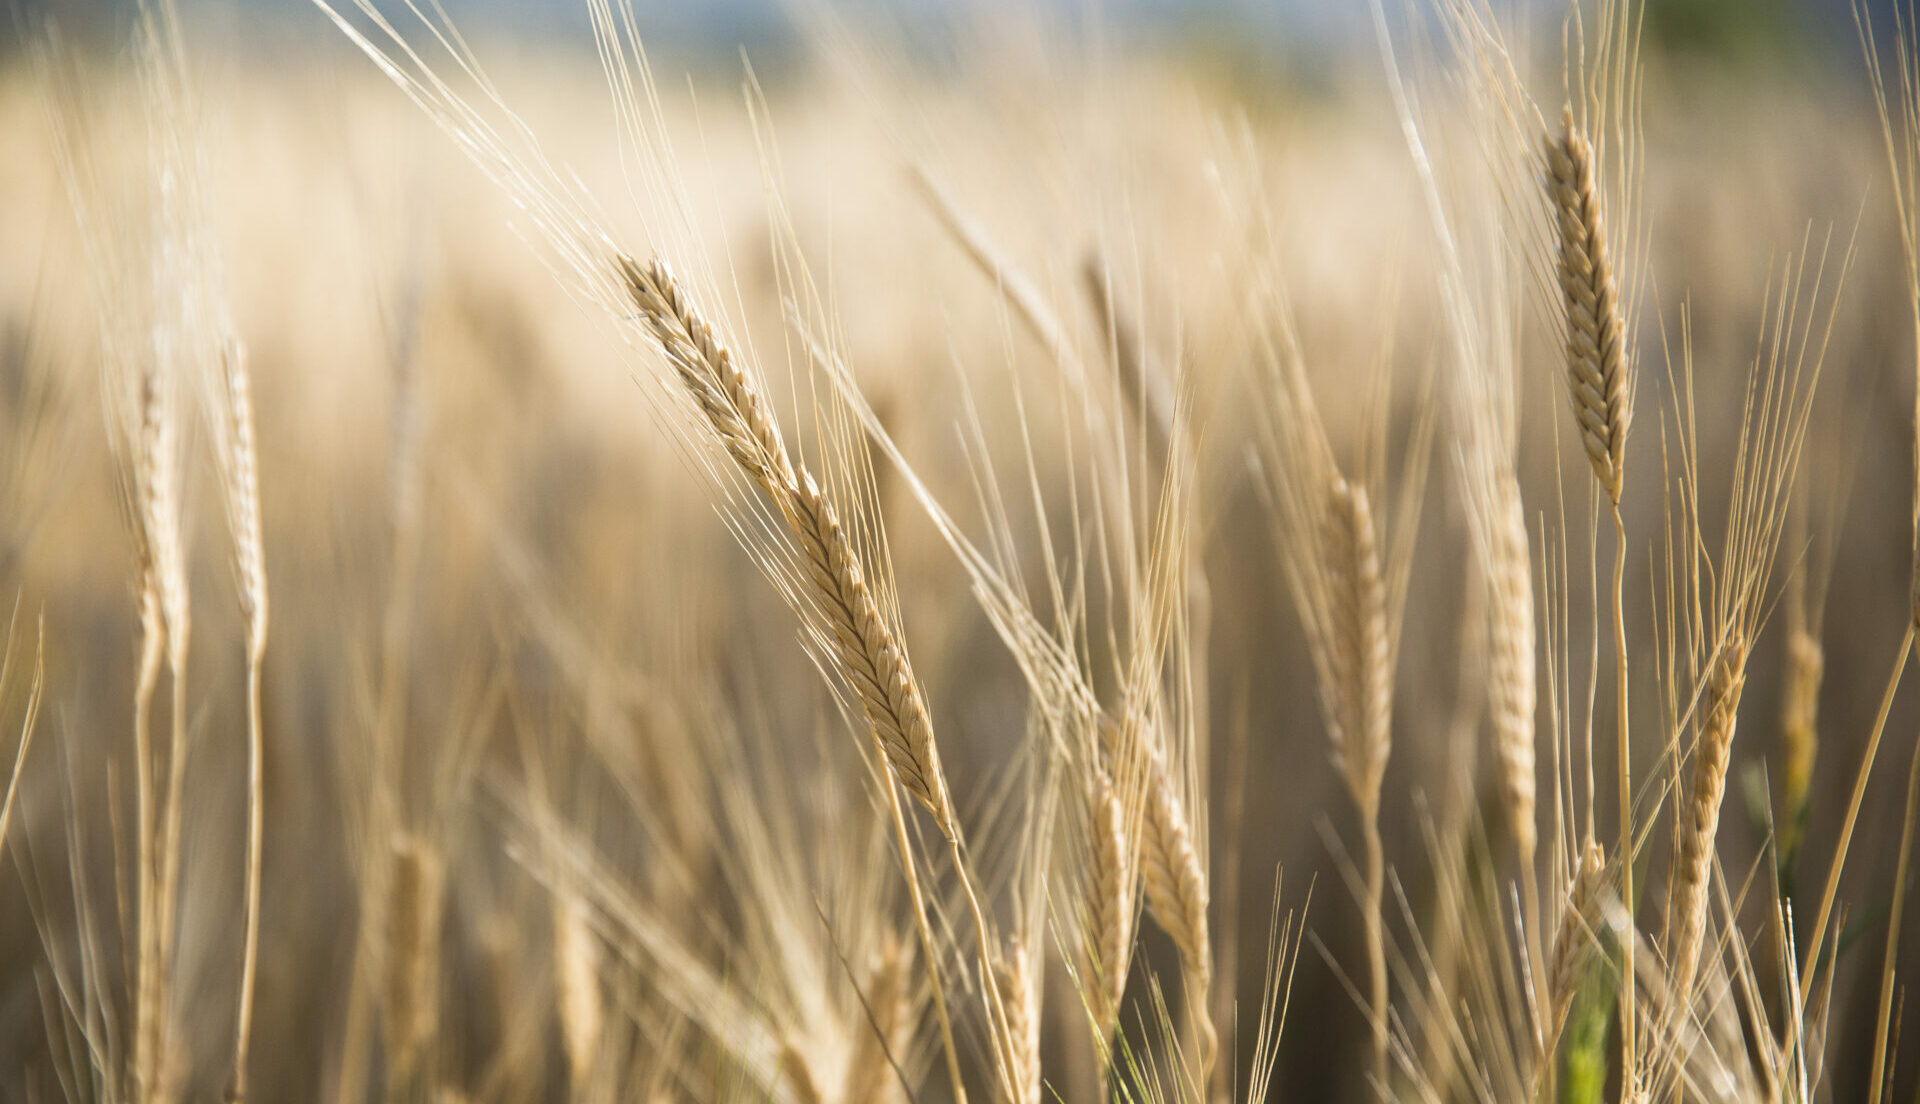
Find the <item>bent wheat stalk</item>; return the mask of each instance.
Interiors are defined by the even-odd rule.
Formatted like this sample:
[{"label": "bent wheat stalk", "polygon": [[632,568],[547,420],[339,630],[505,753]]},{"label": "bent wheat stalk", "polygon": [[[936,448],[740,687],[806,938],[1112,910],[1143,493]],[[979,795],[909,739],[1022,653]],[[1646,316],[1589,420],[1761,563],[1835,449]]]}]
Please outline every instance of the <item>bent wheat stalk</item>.
[{"label": "bent wheat stalk", "polygon": [[616,271],[672,367],[731,458],[771,502],[798,543],[817,611],[845,679],[857,695],[884,765],[883,784],[933,984],[931,990],[953,1089],[964,1104],[965,1092],[939,970],[939,952],[929,924],[905,820],[892,784],[895,780],[932,815],[949,848],[973,918],[983,970],[988,973],[994,940],[967,866],[962,840],[923,697],[906,653],[871,592],[859,560],[833,506],[805,465],[793,461],[757,383],[739,364],[662,259],[655,257],[644,266],[623,254],[615,259]]},{"label": "bent wheat stalk", "polygon": [[[1566,325],[1566,372],[1576,422],[1594,477],[1610,503],[1616,540],[1612,585],[1615,656],[1621,897],[1630,918],[1634,910],[1634,840],[1629,729],[1628,661],[1624,617],[1624,571],[1628,545],[1621,507],[1625,443],[1632,416],[1632,371],[1626,347],[1627,330],[1606,233],[1592,146],[1567,106],[1560,133],[1544,140],[1548,190],[1558,247],[1558,274]],[[1620,991],[1623,1050],[1628,1066],[1636,1060],[1634,994],[1634,940],[1624,941]]]},{"label": "bent wheat stalk", "polygon": [[933,741],[931,722],[905,652],[871,594],[858,559],[832,505],[805,466],[796,469],[760,392],[690,301],[671,271],[657,258],[644,267],[622,255],[617,264],[630,294],[679,376],[733,460],[770,499],[801,546],[814,595],[829,624],[834,651],[859,699],[876,743],[900,783],[932,814],[945,839],[955,837],[954,811]]}]

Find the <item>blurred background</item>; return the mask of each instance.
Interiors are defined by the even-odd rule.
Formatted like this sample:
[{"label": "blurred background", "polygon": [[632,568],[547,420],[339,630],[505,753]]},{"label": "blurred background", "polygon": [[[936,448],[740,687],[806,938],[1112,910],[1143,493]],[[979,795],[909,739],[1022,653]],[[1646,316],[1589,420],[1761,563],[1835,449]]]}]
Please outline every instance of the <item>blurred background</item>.
[{"label": "blurred background", "polygon": [[[794,620],[660,423],[647,369],[597,305],[569,298],[542,267],[529,223],[310,3],[182,3],[221,283],[254,372],[273,627],[266,665],[267,845],[255,1094],[264,1102],[334,1099],[363,924],[368,808],[389,785],[408,831],[436,841],[447,872],[430,1048],[439,1101],[569,1098],[546,890],[509,852],[529,793],[542,793],[700,955],[725,964],[744,890],[729,878],[730,799],[789,789],[778,824],[809,848],[843,807],[867,809],[839,714],[798,646]],[[1124,274],[1146,347],[1212,396],[1199,478],[1201,552],[1216,599],[1205,688],[1219,745],[1203,767],[1221,943],[1237,940],[1241,1059],[1250,1043],[1276,868],[1290,908],[1313,897],[1272,1099],[1365,1101],[1366,1023],[1342,978],[1361,962],[1356,907],[1338,872],[1356,829],[1314,706],[1311,666],[1249,459],[1257,354],[1244,284],[1248,251],[1266,249],[1284,277],[1338,449],[1353,450],[1374,411],[1354,378],[1391,380],[1384,417],[1400,443],[1447,348],[1427,227],[1364,5],[1346,0],[1171,0],[667,4],[635,2],[707,263],[728,276],[730,322],[769,362],[784,363],[776,222],[746,64],[763,89],[791,234],[831,292],[849,363],[904,450],[972,534],[989,528],[964,427],[977,412],[989,456],[1031,457],[1054,512],[1010,523],[1018,562],[1038,580],[1042,527],[1061,535],[1076,469],[1047,354],[947,230],[909,171],[925,171],[1030,276],[1092,359],[1106,331],[1081,272],[1093,256]],[[1828,240],[1826,288],[1853,254],[1809,431],[1802,514],[1782,570],[1807,570],[1825,614],[1821,733],[1803,851],[1822,872],[1904,617],[1909,551],[1914,343],[1883,150],[1849,0],[1648,0],[1642,419],[1631,452],[1629,615],[1638,642],[1657,635],[1665,449],[1677,417],[1661,348],[1686,315],[1702,407],[1705,500],[1725,502],[1744,373],[1756,355],[1769,287]],[[113,1007],[112,908],[137,641],[129,540],[99,380],[101,312],[52,140],[61,128],[94,155],[106,212],[139,202],[143,99],[130,57],[132,3],[14,0],[0,26],[0,584],[19,593],[15,660],[45,617],[45,702],[0,889],[0,1100],[118,1099],[90,1080],[70,988],[90,955]],[[1456,817],[1501,832],[1461,644],[1471,558],[1444,428],[1427,487],[1403,649],[1383,829],[1406,905],[1388,923],[1403,948],[1436,921],[1431,824]],[[197,652],[189,678],[195,753],[180,971],[185,1097],[222,1091],[243,801],[242,660],[216,489],[203,471],[191,491]],[[932,525],[883,464],[875,475],[906,627],[963,809],[990,824],[1003,768],[1023,734],[1025,687]],[[648,237],[585,14],[573,0],[447,0],[446,10],[551,161],[603,202],[613,229]],[[1909,694],[1897,704],[1842,891],[1859,937],[1835,987],[1826,1101],[1863,1100],[1905,777],[1920,715]],[[1521,485],[1534,517],[1565,540],[1567,680],[1584,687],[1593,619],[1586,491],[1556,364],[1559,338],[1529,314],[1522,349]],[[1720,842],[1730,884],[1765,854],[1768,768],[1778,768],[1782,655],[1775,631],[1756,646]],[[696,1069],[701,1052],[642,981],[612,965],[629,1089],[660,1053]],[[1561,4],[1504,5],[1545,89],[1556,88]],[[84,126],[60,122],[28,46],[54,36],[91,111]],[[1426,17],[1387,3],[1411,73],[1438,90]],[[1075,1067],[1073,990],[1055,964],[1043,1037]],[[1641,762],[1657,756],[1656,648],[1635,653],[1646,706]],[[1904,1032],[1891,1100],[1920,1094],[1920,1047]],[[398,777],[371,782],[373,732],[399,733]],[[768,371],[783,416],[807,405],[791,370]],[[822,847],[808,870],[828,885],[860,862]],[[1920,971],[1920,931],[1908,913],[1900,976]],[[9,677],[0,732],[22,716],[25,683]],[[1596,732],[1612,732],[1604,660]],[[655,1100],[700,1096],[669,1078]]]}]

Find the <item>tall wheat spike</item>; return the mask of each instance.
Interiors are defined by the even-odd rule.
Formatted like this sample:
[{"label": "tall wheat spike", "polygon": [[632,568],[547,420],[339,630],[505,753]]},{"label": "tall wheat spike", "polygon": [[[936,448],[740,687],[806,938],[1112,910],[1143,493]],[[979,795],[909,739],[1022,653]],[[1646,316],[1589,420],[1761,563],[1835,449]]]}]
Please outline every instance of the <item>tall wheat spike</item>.
[{"label": "tall wheat spike", "polygon": [[902,786],[927,808],[946,839],[955,836],[954,812],[934,743],[930,718],[906,655],[868,589],[862,569],[832,505],[805,467],[796,470],[758,387],[737,364],[662,260],[656,258],[644,267],[623,256],[617,261],[625,285],[679,376],[734,460],[771,500],[800,545],[819,608],[828,621],[836,654],[861,703],[876,742]]},{"label": "tall wheat spike", "polygon": [[[905,652],[868,587],[862,567],[832,505],[807,469],[792,462],[758,385],[739,364],[660,257],[643,266],[623,254],[615,257],[615,271],[670,363],[733,460],[770,500],[799,544],[817,610],[844,677],[857,695],[888,774],[929,811],[948,845],[972,915],[983,961],[995,943],[968,870],[963,843],[922,693]],[[931,990],[953,1092],[965,1104],[965,1093],[936,948],[898,799],[889,781],[886,791],[908,886],[933,982]]]},{"label": "tall wheat spike", "polygon": [[[1558,251],[1558,274],[1566,326],[1565,368],[1576,424],[1594,476],[1611,505],[1616,544],[1611,589],[1614,634],[1621,898],[1630,917],[1635,911],[1633,795],[1629,715],[1629,671],[1624,613],[1627,540],[1621,505],[1625,444],[1632,417],[1632,364],[1626,344],[1628,335],[1608,239],[1592,145],[1567,105],[1559,134],[1544,138],[1548,193]],[[1625,941],[1619,999],[1628,1087],[1636,1092],[1639,1015],[1635,1009],[1635,940]]]},{"label": "tall wheat spike", "polygon": [[1125,988],[1133,945],[1134,893],[1135,880],[1129,843],[1127,818],[1110,776],[1096,764],[1090,771],[1087,799],[1090,817],[1085,897],[1086,919],[1091,966],[1092,1009],[1096,1037],[1104,1043],[1110,1041],[1119,1019],[1120,1003]]},{"label": "tall wheat spike", "polygon": [[1624,447],[1632,415],[1630,368],[1625,346],[1626,330],[1609,247],[1590,143],[1568,107],[1560,134],[1548,138],[1545,144],[1550,199],[1553,207],[1559,254],[1558,272],[1567,321],[1566,350],[1569,391],[1582,441],[1595,477],[1613,504],[1619,505],[1623,484]]},{"label": "tall wheat spike", "polygon": [[1390,746],[1391,702],[1391,660],[1386,611],[1386,589],[1371,507],[1365,490],[1330,472],[1321,536],[1336,637],[1330,652],[1333,676],[1331,682],[1334,759],[1365,819],[1377,817],[1381,784]]},{"label": "tall wheat spike", "polygon": [[1498,527],[1490,550],[1487,584],[1493,596],[1489,621],[1490,648],[1488,655],[1489,701],[1494,744],[1509,824],[1525,870],[1530,867],[1536,846],[1535,715],[1537,690],[1534,615],[1530,553],[1518,484],[1509,473],[1498,485]]},{"label": "tall wheat spike", "polygon": [[1704,703],[1705,717],[1694,752],[1691,780],[1680,826],[1679,856],[1674,889],[1675,944],[1669,980],[1686,1006],[1701,951],[1717,832],[1739,703],[1744,684],[1747,648],[1743,634],[1735,627],[1710,672]]}]

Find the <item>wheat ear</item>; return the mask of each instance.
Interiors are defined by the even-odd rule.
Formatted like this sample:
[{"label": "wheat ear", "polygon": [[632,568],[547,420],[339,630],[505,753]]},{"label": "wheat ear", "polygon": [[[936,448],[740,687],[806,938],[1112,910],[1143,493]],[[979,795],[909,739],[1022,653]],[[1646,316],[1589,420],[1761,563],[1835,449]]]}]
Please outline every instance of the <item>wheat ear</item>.
[{"label": "wheat ear", "polygon": [[1824,669],[1824,654],[1819,640],[1801,626],[1795,626],[1787,632],[1785,669],[1781,694],[1780,766],[1783,821],[1777,827],[1781,869],[1792,870],[1802,836],[1811,781],[1819,746],[1818,707]]},{"label": "wheat ear", "polygon": [[801,547],[817,603],[828,622],[836,655],[859,698],[876,742],[900,783],[926,807],[947,840],[954,836],[954,813],[933,740],[931,721],[906,655],[869,590],[859,561],[831,504],[804,466],[794,466],[757,384],[739,365],[664,263],[656,258],[644,267],[623,255],[618,261],[623,281],[669,360],[734,461],[773,502]]},{"label": "wheat ear", "polygon": [[1490,647],[1487,655],[1491,726],[1508,820],[1524,870],[1530,871],[1536,844],[1535,718],[1536,692],[1535,628],[1530,556],[1524,513],[1517,484],[1509,473],[1499,484],[1496,525],[1492,534],[1487,581],[1492,599],[1489,623]]},{"label": "wheat ear", "polygon": [[[818,609],[845,677],[857,694],[890,779],[895,779],[929,811],[951,848],[980,933],[980,954],[987,953],[986,924],[964,864],[957,822],[934,742],[930,718],[903,646],[898,643],[867,586],[861,566],[833,508],[804,466],[795,467],[756,381],[742,369],[663,261],[657,257],[644,266],[623,254],[616,257],[617,272],[662,350],[732,459],[773,503],[800,545]],[[938,952],[927,917],[903,812],[890,781],[886,796],[930,973],[934,1006],[955,1096],[965,1104],[965,1091],[939,971]]]},{"label": "wheat ear", "polygon": [[1328,503],[1321,534],[1333,638],[1329,650],[1330,692],[1336,699],[1333,755],[1361,815],[1364,839],[1366,898],[1363,909],[1369,970],[1374,1072],[1384,1085],[1387,1057],[1387,973],[1383,928],[1384,860],[1378,825],[1380,791],[1390,747],[1392,657],[1387,621],[1387,594],[1371,509],[1366,491],[1329,470],[1327,487]]},{"label": "wheat ear", "polygon": [[1118,1023],[1120,1004],[1127,980],[1133,941],[1134,885],[1126,816],[1113,784],[1105,770],[1095,765],[1089,773],[1089,849],[1085,891],[1094,1029],[1102,1047],[1109,1046]]},{"label": "wheat ear", "polygon": [[1670,981],[1683,1009],[1687,1006],[1703,939],[1716,838],[1739,702],[1744,684],[1747,649],[1744,637],[1737,629],[1731,632],[1710,672],[1704,703],[1705,717],[1694,752],[1691,783],[1680,828],[1680,853],[1672,904],[1673,914],[1670,926],[1675,938]]},{"label": "wheat ear", "polygon": [[912,1023],[906,947],[890,933],[882,942],[880,954],[867,979],[864,1003],[870,1019],[866,1030],[857,1032],[848,1063],[842,1094],[844,1101],[882,1104],[895,1098],[899,1077],[893,1064],[900,1059],[906,1034]]},{"label": "wheat ear", "polygon": [[[1629,726],[1629,671],[1624,613],[1626,534],[1621,508],[1625,443],[1632,416],[1632,384],[1625,319],[1606,234],[1592,146],[1567,106],[1560,134],[1546,137],[1547,186],[1559,252],[1558,272],[1566,323],[1566,369],[1575,418],[1594,476],[1610,502],[1616,542],[1611,588],[1614,625],[1621,899],[1630,918],[1634,913],[1634,837]],[[1620,996],[1624,1066],[1631,1069],[1637,1061],[1635,995],[1635,939],[1623,942]]]},{"label": "wheat ear", "polygon": [[1033,975],[1033,964],[1024,946],[1016,939],[1009,949],[996,956],[992,979],[1004,1027],[1002,1047],[1012,1092],[1012,1104],[1040,1104],[1042,1093],[1039,1041],[1040,1029],[1037,987]]},{"label": "wheat ear", "polygon": [[1206,873],[1199,860],[1185,810],[1174,791],[1163,758],[1152,756],[1159,769],[1149,769],[1147,780],[1145,837],[1141,868],[1143,891],[1157,923],[1173,942],[1180,954],[1189,1012],[1198,1033],[1201,1083],[1205,1082],[1217,1056],[1218,1043],[1209,1012],[1212,977],[1212,954],[1207,913],[1209,895]]},{"label": "wheat ear", "polygon": [[[185,712],[184,681],[191,627],[184,540],[182,536],[179,439],[172,376],[157,355],[140,379],[134,481],[143,556],[140,600],[143,641],[137,708],[136,739],[147,743],[143,799],[149,810],[143,815],[148,840],[138,859],[145,869],[142,908],[147,927],[138,965],[135,1058],[136,1086],[151,1098],[163,1094],[160,1082],[168,1041],[165,986],[172,956],[181,796],[184,791]],[[163,656],[172,681],[171,723],[165,789],[160,790],[150,737],[150,706]]]},{"label": "wheat ear", "polygon": [[1381,783],[1390,747],[1391,670],[1385,584],[1371,507],[1365,490],[1330,472],[1321,537],[1334,639],[1329,650],[1331,693],[1335,698],[1333,744],[1334,759],[1357,805],[1367,820],[1377,816]]},{"label": "wheat ear", "polygon": [[1601,910],[1605,884],[1605,854],[1599,843],[1590,837],[1583,846],[1579,863],[1569,883],[1548,958],[1547,1023],[1538,1039],[1533,1077],[1536,1087],[1528,1099],[1538,1098],[1537,1085],[1546,1074],[1590,958],[1601,921]]},{"label": "wheat ear", "polygon": [[1567,321],[1566,354],[1570,392],[1579,431],[1595,476],[1613,504],[1618,504],[1622,493],[1624,448],[1631,417],[1630,381],[1625,346],[1625,325],[1605,228],[1590,143],[1568,108],[1560,135],[1547,139],[1548,188],[1553,207],[1559,250],[1558,270]]},{"label": "wheat ear", "polygon": [[269,623],[266,569],[259,492],[258,464],[250,381],[243,347],[231,340],[222,351],[220,381],[222,429],[218,449],[228,524],[233,544],[238,595],[245,626],[247,661],[248,767],[248,816],[245,885],[245,923],[233,1069],[230,1095],[234,1101],[245,1101],[258,952],[264,823],[262,672]]}]

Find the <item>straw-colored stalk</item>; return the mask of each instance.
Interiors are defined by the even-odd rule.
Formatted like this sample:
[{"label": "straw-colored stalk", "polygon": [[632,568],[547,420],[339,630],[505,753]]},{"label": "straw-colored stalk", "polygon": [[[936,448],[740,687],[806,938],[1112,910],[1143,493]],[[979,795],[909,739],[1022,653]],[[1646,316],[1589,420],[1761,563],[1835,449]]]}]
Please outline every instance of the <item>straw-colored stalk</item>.
[{"label": "straw-colored stalk", "polygon": [[905,652],[869,590],[860,563],[829,500],[803,465],[796,470],[758,386],[738,365],[664,263],[657,258],[644,267],[622,256],[619,267],[630,294],[679,376],[733,460],[772,501],[800,545],[819,610],[828,621],[835,653],[860,700],[874,738],[897,779],[933,816],[944,837],[954,837],[954,813],[933,740],[931,721]]},{"label": "straw-colored stalk", "polygon": [[553,952],[558,1013],[570,1080],[576,1091],[587,1084],[592,1074],[605,1022],[604,1001],[600,978],[601,947],[590,923],[586,904],[577,893],[563,892],[555,897],[553,912]]},{"label": "straw-colored stalk", "polygon": [[262,673],[269,622],[267,585],[258,482],[258,465],[249,377],[243,348],[234,340],[222,352],[220,377],[221,423],[219,455],[228,524],[233,543],[238,595],[244,623],[247,660],[248,770],[247,833],[243,951],[231,1091],[234,1101],[245,1101],[258,951],[264,819]]},{"label": "straw-colored stalk", "polygon": [[1717,830],[1744,679],[1747,650],[1744,637],[1737,628],[1731,632],[1711,670],[1703,704],[1705,716],[1694,751],[1691,782],[1680,826],[1679,857],[1673,894],[1673,920],[1670,926],[1674,936],[1670,982],[1683,1010],[1690,1004],[1692,986],[1704,933]]},{"label": "straw-colored stalk", "polygon": [[886,769],[886,794],[912,904],[932,979],[931,991],[953,1090],[964,1104],[965,1092],[939,970],[939,949],[929,924],[909,834],[891,783],[896,780],[930,812],[950,847],[985,955],[993,944],[966,865],[962,842],[922,693],[906,653],[868,587],[863,569],[832,505],[805,466],[793,463],[759,385],[737,362],[664,262],[656,257],[644,266],[620,254],[615,268],[655,340],[730,457],[773,504],[798,542],[817,609],[846,680],[857,694]]},{"label": "straw-colored stalk", "polygon": [[[1559,134],[1545,137],[1547,184],[1558,248],[1558,272],[1566,324],[1566,372],[1576,422],[1594,477],[1610,503],[1616,540],[1612,588],[1615,659],[1621,897],[1629,916],[1634,912],[1632,788],[1627,646],[1624,613],[1626,535],[1621,507],[1625,444],[1632,417],[1632,380],[1625,319],[1609,246],[1592,146],[1568,106]],[[1629,1068],[1637,1059],[1633,940],[1624,944],[1620,1002],[1624,1054]]]},{"label": "straw-colored stalk", "polygon": [[400,833],[392,843],[391,877],[384,956],[383,1014],[390,1082],[397,1085],[408,1084],[438,1027],[438,969],[446,871],[443,858],[429,840],[415,833]]}]

